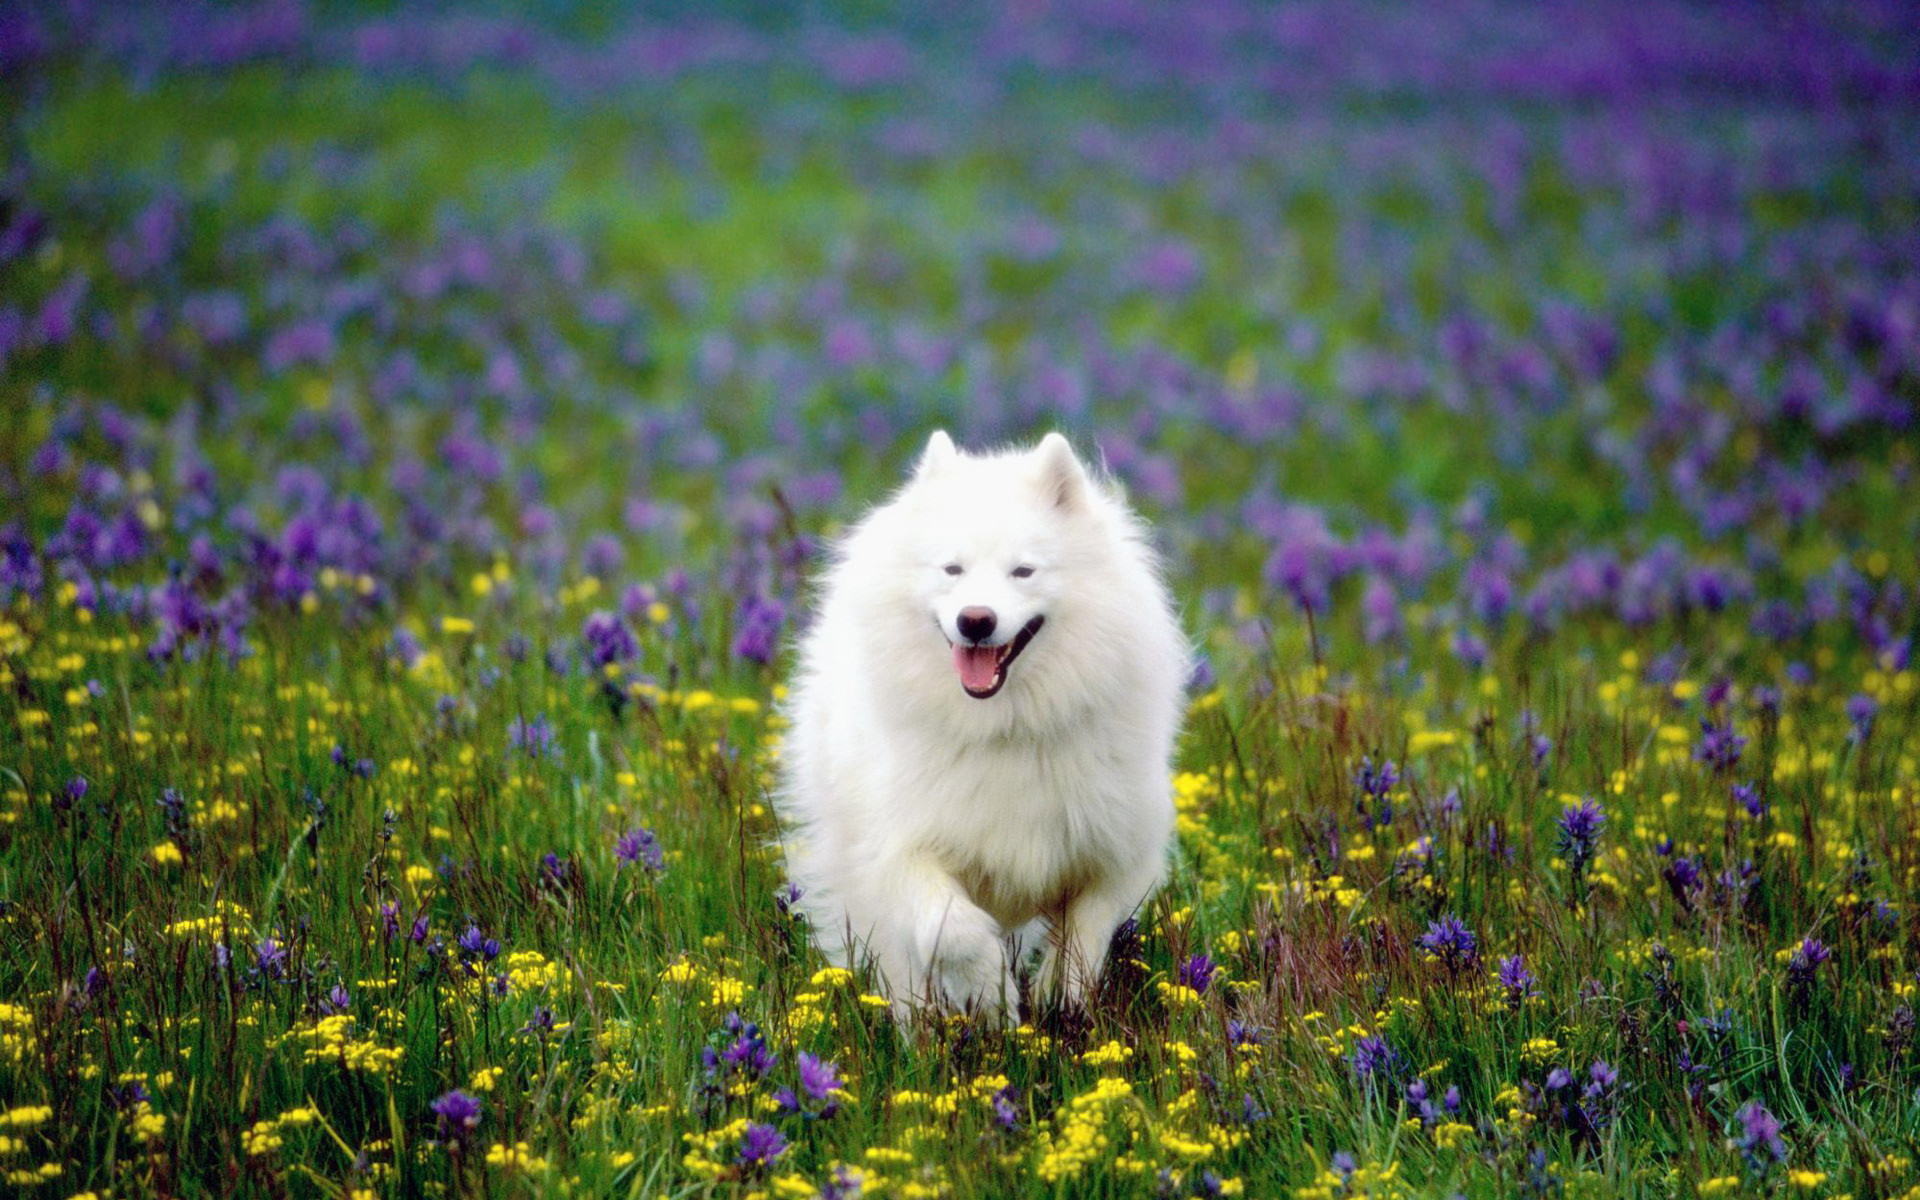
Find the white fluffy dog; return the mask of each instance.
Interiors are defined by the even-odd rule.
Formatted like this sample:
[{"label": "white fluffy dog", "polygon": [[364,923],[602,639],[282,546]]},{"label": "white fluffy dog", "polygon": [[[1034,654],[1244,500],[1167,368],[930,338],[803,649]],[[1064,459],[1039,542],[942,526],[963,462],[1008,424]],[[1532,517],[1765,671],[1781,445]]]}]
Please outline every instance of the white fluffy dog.
[{"label": "white fluffy dog", "polygon": [[1050,433],[1031,451],[962,455],[945,433],[935,433],[906,487],[847,533],[824,577],[817,619],[805,636],[784,747],[779,809],[788,823],[787,864],[818,943],[841,966],[872,962],[902,1017],[916,1000],[1004,1016],[1016,1010],[1014,966],[1045,938],[1038,985],[1070,1003],[1080,1003],[1097,980],[1112,933],[1158,886],[1175,829],[1169,770],[1190,656],[1142,523],[1112,484],[1089,475],[1062,436]]}]

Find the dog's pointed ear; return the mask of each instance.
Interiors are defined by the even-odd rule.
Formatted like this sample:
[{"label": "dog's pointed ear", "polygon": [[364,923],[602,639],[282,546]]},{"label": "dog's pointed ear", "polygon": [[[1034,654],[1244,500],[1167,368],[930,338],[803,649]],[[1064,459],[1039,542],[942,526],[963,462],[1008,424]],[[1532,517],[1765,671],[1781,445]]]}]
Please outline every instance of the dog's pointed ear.
[{"label": "dog's pointed ear", "polygon": [[1052,504],[1063,510],[1075,510],[1084,506],[1090,484],[1085,471],[1066,438],[1057,431],[1044,436],[1035,453],[1039,466],[1039,478],[1043,493]]},{"label": "dog's pointed ear", "polygon": [[936,430],[929,439],[915,471],[915,478],[925,479],[939,473],[957,461],[959,456],[956,446],[945,430]]}]

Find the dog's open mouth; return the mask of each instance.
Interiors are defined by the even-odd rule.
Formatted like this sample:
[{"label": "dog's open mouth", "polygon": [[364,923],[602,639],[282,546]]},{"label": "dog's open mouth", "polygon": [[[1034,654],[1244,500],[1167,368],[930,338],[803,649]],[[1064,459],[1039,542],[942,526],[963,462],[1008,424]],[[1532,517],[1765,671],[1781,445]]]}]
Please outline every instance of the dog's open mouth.
[{"label": "dog's open mouth", "polygon": [[1004,686],[1008,668],[1038,632],[1044,623],[1044,616],[1034,616],[1008,643],[998,646],[976,645],[953,645],[954,663],[964,689],[970,697],[984,700],[992,697]]}]

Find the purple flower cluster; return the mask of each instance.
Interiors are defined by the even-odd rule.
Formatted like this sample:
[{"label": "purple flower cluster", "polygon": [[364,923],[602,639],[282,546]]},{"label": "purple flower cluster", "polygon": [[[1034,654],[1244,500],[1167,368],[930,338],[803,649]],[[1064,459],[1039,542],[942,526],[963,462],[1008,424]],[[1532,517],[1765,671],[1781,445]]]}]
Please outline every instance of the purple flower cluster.
[{"label": "purple flower cluster", "polygon": [[1735,733],[1730,723],[1717,724],[1710,719],[1701,719],[1702,736],[1694,751],[1694,757],[1715,772],[1731,771],[1738,763],[1748,739]]},{"label": "purple flower cluster", "polygon": [[1430,1128],[1442,1120],[1456,1117],[1460,1112],[1462,1100],[1458,1087],[1449,1086],[1438,1102],[1433,1099],[1429,1085],[1424,1079],[1415,1079],[1406,1085],[1403,1094],[1409,1108],[1425,1126]]},{"label": "purple flower cluster", "polygon": [[516,717],[508,725],[508,748],[534,759],[553,758],[559,751],[557,734],[546,716],[542,713],[531,720]]},{"label": "purple flower cluster", "polygon": [[758,596],[749,596],[741,605],[736,618],[732,654],[738,659],[761,664],[770,663],[778,652],[780,635],[785,622],[786,608],[780,601]]},{"label": "purple flower cluster", "polygon": [[1576,894],[1581,890],[1586,870],[1597,851],[1600,834],[1606,822],[1605,814],[1598,802],[1589,797],[1563,809],[1557,823],[1558,835],[1556,846],[1558,853],[1567,861]]},{"label": "purple flower cluster", "polygon": [[1751,1172],[1758,1176],[1764,1176],[1774,1164],[1785,1161],[1787,1154],[1786,1146],[1780,1135],[1780,1123],[1767,1108],[1756,1100],[1744,1106],[1737,1114],[1738,1129],[1735,1141]]},{"label": "purple flower cluster", "polygon": [[665,870],[666,861],[664,849],[650,829],[636,828],[621,834],[614,845],[614,854],[616,861],[623,865],[638,865],[651,874]]},{"label": "purple flower cluster", "polygon": [[739,1078],[754,1080],[764,1077],[772,1068],[777,1058],[757,1024],[744,1020],[736,1013],[728,1013],[718,1043],[702,1048],[702,1062],[704,1071],[709,1081],[716,1084]]},{"label": "purple flower cluster", "polygon": [[599,611],[590,615],[583,626],[582,635],[587,663],[596,670],[604,670],[607,666],[628,663],[639,654],[639,643],[620,615],[604,611]]},{"label": "purple flower cluster", "polygon": [[1516,954],[1500,958],[1497,968],[1496,977],[1498,985],[1504,994],[1510,1011],[1518,1011],[1528,998],[1537,994],[1534,976],[1523,955]]},{"label": "purple flower cluster", "polygon": [[1400,781],[1400,773],[1394,761],[1384,761],[1377,766],[1370,757],[1364,757],[1355,772],[1354,780],[1357,793],[1356,806],[1368,830],[1392,824],[1394,814],[1390,795],[1392,790]]},{"label": "purple flower cluster", "polygon": [[1364,1035],[1356,1041],[1349,1055],[1349,1061],[1355,1077],[1366,1088],[1371,1090],[1389,1086],[1401,1070],[1402,1056],[1384,1038],[1377,1035]]},{"label": "purple flower cluster", "polygon": [[479,1100],[463,1090],[455,1089],[443,1094],[432,1102],[430,1109],[437,1119],[439,1135],[450,1149],[457,1150],[461,1147],[464,1136],[478,1126],[484,1110]]},{"label": "purple flower cluster", "polygon": [[1446,914],[1431,923],[1419,940],[1420,947],[1434,956],[1445,970],[1450,980],[1457,981],[1462,975],[1476,967],[1479,961],[1479,947],[1477,935],[1454,914]]},{"label": "purple flower cluster", "polygon": [[741,1136],[736,1161],[743,1171],[753,1175],[764,1171],[789,1150],[787,1140],[774,1126],[760,1123],[749,1123]]},{"label": "purple flower cluster", "polygon": [[775,1092],[774,1098],[781,1111],[811,1120],[829,1119],[839,1111],[839,1098],[835,1094],[842,1085],[837,1065],[802,1050],[796,1057],[799,1091],[784,1087]]},{"label": "purple flower cluster", "polygon": [[1201,952],[1190,956],[1179,963],[1175,971],[1175,983],[1203,995],[1212,984],[1219,968],[1207,954]]},{"label": "purple flower cluster", "polygon": [[1803,1007],[1809,999],[1820,967],[1832,957],[1832,950],[1818,938],[1810,936],[1803,939],[1787,959],[1786,982],[1790,1004],[1796,1008]]}]

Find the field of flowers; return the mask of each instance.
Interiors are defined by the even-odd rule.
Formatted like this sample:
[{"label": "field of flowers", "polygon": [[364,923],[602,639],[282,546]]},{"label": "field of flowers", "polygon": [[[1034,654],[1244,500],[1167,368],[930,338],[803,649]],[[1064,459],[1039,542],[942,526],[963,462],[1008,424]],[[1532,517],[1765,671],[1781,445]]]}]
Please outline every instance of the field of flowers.
[{"label": "field of flowers", "polygon": [[[493,8],[133,6],[70,0],[0,12],[0,1173],[8,1196],[1000,1196],[1920,1196],[1920,703],[1911,656],[1920,600],[1920,22],[1897,0],[1755,6],[1082,0],[919,9],[842,5]],[[1118,935],[1097,1003],[1002,1030],[959,1017],[897,1028],[867,980],[825,966],[790,909],[767,792],[781,743],[780,681],[823,544],[894,482],[933,427],[976,445],[1060,429],[1103,457],[1157,525],[1201,660],[1177,779],[1181,850],[1167,889]]]}]

